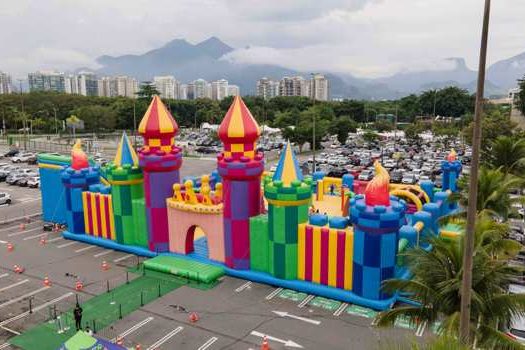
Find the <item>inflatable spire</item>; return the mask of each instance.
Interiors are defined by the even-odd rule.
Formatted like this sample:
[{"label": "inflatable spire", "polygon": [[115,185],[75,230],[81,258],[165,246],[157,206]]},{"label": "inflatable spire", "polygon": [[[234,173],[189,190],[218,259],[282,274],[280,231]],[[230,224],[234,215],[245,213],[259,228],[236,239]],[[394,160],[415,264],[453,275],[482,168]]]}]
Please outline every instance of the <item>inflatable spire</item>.
[{"label": "inflatable spire", "polygon": [[71,166],[74,170],[80,170],[89,167],[88,158],[84,151],[82,149],[81,144],[81,140],[79,139],[78,138],[72,149],[71,154],[72,159]]},{"label": "inflatable spire", "polygon": [[281,154],[279,162],[277,168],[273,177],[273,181],[282,180],[283,186],[290,187],[293,180],[294,181],[303,181],[303,176],[297,161],[295,154],[289,141],[288,141],[286,145]]},{"label": "inflatable spire", "polygon": [[144,137],[145,145],[145,149],[150,150],[161,150],[166,152],[170,152],[174,143],[174,137],[178,130],[178,126],[171,114],[161,100],[159,96],[155,95],[139,125],[138,132]]},{"label": "inflatable spire", "polygon": [[449,162],[453,162],[457,160],[457,154],[454,148],[452,148],[450,152],[447,156],[447,161]]},{"label": "inflatable spire", "polygon": [[117,152],[113,162],[117,167],[121,167],[124,165],[139,166],[139,160],[137,155],[130,141],[125,132],[123,132],[120,142],[118,146]]},{"label": "inflatable spire", "polygon": [[371,206],[376,205],[383,205],[387,206],[390,205],[389,186],[389,182],[390,180],[388,172],[382,166],[379,161],[375,161],[374,165],[375,171],[375,175],[373,179],[369,182],[365,190],[365,200],[366,204]]},{"label": "inflatable spire", "polygon": [[253,159],[255,155],[255,143],[260,135],[260,129],[255,119],[248,109],[240,96],[235,96],[233,102],[218,129],[218,135],[224,145],[224,156],[238,159],[244,156]]}]

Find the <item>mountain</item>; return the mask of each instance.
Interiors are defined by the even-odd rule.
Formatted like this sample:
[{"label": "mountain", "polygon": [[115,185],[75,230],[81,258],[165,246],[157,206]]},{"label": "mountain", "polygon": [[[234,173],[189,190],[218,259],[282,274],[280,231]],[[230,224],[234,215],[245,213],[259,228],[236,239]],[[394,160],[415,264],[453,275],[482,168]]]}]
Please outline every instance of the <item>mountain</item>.
[{"label": "mountain", "polygon": [[[235,50],[215,36],[194,45],[183,39],[175,39],[158,48],[139,55],[102,56],[97,59],[100,68],[95,72],[100,75],[129,75],[135,77],[141,81],[150,80],[156,75],[174,75],[179,81],[188,82],[201,78],[210,81],[224,78],[240,87],[242,94],[255,94],[256,81],[262,77],[278,79],[284,76],[302,75],[306,77],[309,73],[270,64],[250,64],[236,62],[223,57]],[[429,63],[426,67],[406,69],[386,77],[371,79],[359,78],[349,74],[324,73],[330,81],[332,98],[381,99],[392,99],[430,89],[457,86],[475,93],[477,72],[467,67],[464,58],[452,57]],[[487,72],[486,96],[503,95],[509,89],[516,86],[516,80],[525,73],[525,52],[511,58],[497,62],[490,66]]]}]

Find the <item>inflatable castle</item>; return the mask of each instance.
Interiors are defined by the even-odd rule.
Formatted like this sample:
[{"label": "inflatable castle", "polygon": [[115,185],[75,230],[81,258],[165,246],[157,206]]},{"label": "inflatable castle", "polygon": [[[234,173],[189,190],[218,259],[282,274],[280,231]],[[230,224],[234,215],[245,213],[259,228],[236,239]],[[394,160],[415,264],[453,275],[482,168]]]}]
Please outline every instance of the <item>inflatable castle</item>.
[{"label": "inflatable castle", "polygon": [[[390,184],[388,172],[376,161],[375,165],[376,175],[372,181],[365,183],[355,180],[349,173],[341,179],[327,177],[318,171],[311,177],[303,176],[290,142],[283,148],[276,171],[272,174],[264,172],[264,155],[257,150],[256,143],[260,135],[260,128],[241,98],[235,97],[218,130],[218,135],[225,149],[217,158],[217,169],[210,174],[180,180],[179,172],[183,164],[182,152],[175,142],[178,125],[159,97],[154,96],[137,130],[144,139],[144,145],[137,153],[125,133],[122,137],[113,162],[103,168],[90,163],[79,142],[73,148],[71,157],[41,154],[39,160],[44,221],[65,223],[64,237],[160,260],[156,265],[184,262],[198,262],[194,276],[204,275],[205,266],[213,266],[228,275],[383,310],[390,307],[404,296],[382,292],[381,283],[390,278],[411,278],[401,253],[410,247],[419,246],[431,249],[424,238],[435,235],[454,240],[461,232],[456,227],[440,227],[438,218],[458,209],[446,200],[450,193],[457,190],[456,181],[461,172],[461,165],[453,151],[443,163],[443,188],[438,190],[431,181],[423,182],[420,186]],[[165,269],[175,273],[181,269]]]}]

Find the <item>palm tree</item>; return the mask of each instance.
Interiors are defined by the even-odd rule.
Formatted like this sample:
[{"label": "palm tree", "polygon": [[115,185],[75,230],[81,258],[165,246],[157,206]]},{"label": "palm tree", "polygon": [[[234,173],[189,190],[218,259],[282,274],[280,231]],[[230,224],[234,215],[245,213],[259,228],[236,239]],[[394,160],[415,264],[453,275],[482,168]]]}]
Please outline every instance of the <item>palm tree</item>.
[{"label": "palm tree", "polygon": [[[516,202],[522,202],[523,198],[511,198],[510,193],[512,189],[523,187],[524,180],[504,173],[499,169],[490,169],[486,167],[481,167],[479,171],[478,181],[477,208],[478,213],[482,211],[489,211],[505,220],[508,219],[509,215],[512,211],[512,204]],[[465,208],[468,207],[469,186],[468,185],[469,181],[468,177],[464,176],[458,180],[458,192],[451,194],[450,201],[459,201],[459,204]]]},{"label": "palm tree", "polygon": [[485,152],[486,163],[495,169],[500,167],[504,173],[523,177],[525,174],[525,139],[506,136],[499,136],[491,145],[488,151]]},{"label": "palm tree", "polygon": [[[517,254],[522,247],[518,242],[505,238],[509,229],[506,224],[494,221],[487,211],[479,213],[476,222],[473,263],[471,322],[471,328],[478,347],[483,348],[495,346],[502,349],[516,349],[520,347],[500,330],[515,316],[525,315],[525,295],[508,294],[508,286],[519,273],[519,269],[508,264],[509,260]],[[430,325],[439,320],[443,322],[440,330],[443,335],[457,336],[459,323],[463,266],[464,239],[448,241],[435,237],[428,240],[433,247],[430,252],[418,246],[404,253],[408,266],[414,277],[410,280],[392,279],[384,282],[384,289],[389,292],[398,292],[410,296],[419,302],[419,306],[404,306],[380,313],[376,321],[379,326],[391,326],[399,316],[407,316],[413,323],[426,322]],[[465,226],[465,219],[461,219],[460,225]]]}]

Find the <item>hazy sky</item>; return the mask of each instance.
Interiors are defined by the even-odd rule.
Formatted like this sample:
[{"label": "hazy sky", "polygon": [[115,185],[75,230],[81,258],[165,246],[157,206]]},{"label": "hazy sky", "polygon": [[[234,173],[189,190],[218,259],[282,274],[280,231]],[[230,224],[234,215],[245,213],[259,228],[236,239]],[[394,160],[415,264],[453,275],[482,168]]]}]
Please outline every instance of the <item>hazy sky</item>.
[{"label": "hazy sky", "polygon": [[[215,35],[238,50],[227,58],[243,62],[274,63],[301,70],[347,72],[362,76],[380,76],[404,69],[413,70],[440,67],[440,59],[448,57],[464,57],[469,67],[476,69],[478,56],[483,0],[0,0],[0,70],[9,72],[16,77],[23,76],[29,71],[40,69],[68,70],[84,66],[96,67],[95,58],[103,54],[117,55],[142,52],[158,47],[175,38],[185,38],[193,44]],[[512,56],[525,51],[525,0],[493,0],[489,49],[489,63]]]}]

